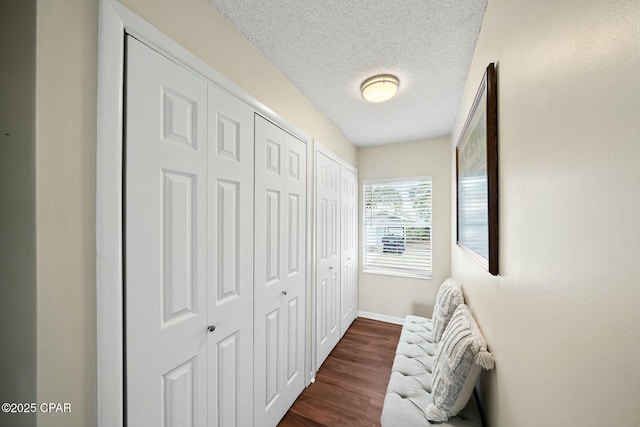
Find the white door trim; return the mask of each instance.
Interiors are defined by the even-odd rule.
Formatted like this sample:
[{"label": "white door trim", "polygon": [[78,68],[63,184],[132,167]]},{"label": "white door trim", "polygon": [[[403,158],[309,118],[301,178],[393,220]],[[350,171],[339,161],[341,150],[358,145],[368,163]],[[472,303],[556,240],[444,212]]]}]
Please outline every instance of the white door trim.
[{"label": "white door trim", "polygon": [[[248,105],[255,111],[287,130],[311,146],[311,138],[254,98],[245,91],[120,3],[116,0],[100,0],[99,11],[98,88],[97,124],[96,229],[96,269],[97,359],[98,427],[122,426],[124,421],[123,298],[123,190],[123,157],[124,45],[125,31],[227,91]],[[310,243],[311,234],[308,230],[307,237]],[[311,285],[307,276],[307,288]],[[311,366],[308,354],[307,363]]]}]

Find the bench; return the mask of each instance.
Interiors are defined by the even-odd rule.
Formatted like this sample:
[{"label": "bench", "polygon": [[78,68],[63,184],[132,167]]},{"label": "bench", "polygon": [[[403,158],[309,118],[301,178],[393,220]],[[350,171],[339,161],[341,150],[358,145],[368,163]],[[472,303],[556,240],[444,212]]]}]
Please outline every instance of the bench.
[{"label": "bench", "polygon": [[[433,319],[410,315],[406,317],[398,344],[381,416],[381,427],[398,427],[427,426],[434,422],[443,427],[481,427],[483,422],[477,403],[473,395],[473,389],[481,368],[490,369],[493,365],[493,359],[486,349],[486,345],[466,305],[462,304],[462,292],[455,281],[448,279],[439,290]],[[460,366],[455,366],[456,373],[446,372],[452,363],[443,363],[448,356],[463,365],[461,371],[468,370],[467,377],[451,379],[451,375],[460,373]],[[436,387],[438,391],[434,405],[434,392]],[[459,388],[454,397],[452,389]],[[440,350],[439,361],[435,354]],[[448,291],[449,295],[440,295]],[[460,336],[466,337],[459,341]],[[438,369],[434,366],[438,362]]]}]

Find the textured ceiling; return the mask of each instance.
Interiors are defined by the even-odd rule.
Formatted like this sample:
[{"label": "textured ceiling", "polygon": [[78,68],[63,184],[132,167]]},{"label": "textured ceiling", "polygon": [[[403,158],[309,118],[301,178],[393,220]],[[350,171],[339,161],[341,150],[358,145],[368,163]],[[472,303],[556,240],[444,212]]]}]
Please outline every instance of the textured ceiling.
[{"label": "textured ceiling", "polygon": [[[487,0],[342,0],[210,0],[214,5],[332,121],[336,124],[350,141],[359,146],[401,142],[450,134],[483,18]],[[400,80],[400,89],[395,98],[384,104],[369,104],[361,99],[359,86],[366,78],[379,73],[395,74]]]}]

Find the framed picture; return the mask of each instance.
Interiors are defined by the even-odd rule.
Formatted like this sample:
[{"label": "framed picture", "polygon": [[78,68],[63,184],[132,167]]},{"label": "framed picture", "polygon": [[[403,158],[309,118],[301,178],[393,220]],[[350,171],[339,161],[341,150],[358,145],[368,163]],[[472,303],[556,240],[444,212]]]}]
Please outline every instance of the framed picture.
[{"label": "framed picture", "polygon": [[498,145],[497,122],[497,80],[495,66],[492,62],[487,68],[456,146],[457,200],[457,244],[493,275],[498,275],[498,248],[499,240],[498,217]]}]

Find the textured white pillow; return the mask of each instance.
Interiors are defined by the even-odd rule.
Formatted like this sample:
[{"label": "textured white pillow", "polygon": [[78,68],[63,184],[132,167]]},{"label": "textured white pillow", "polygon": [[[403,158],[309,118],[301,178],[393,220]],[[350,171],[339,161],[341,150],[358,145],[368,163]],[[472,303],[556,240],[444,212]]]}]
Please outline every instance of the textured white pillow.
[{"label": "textured white pillow", "polygon": [[449,277],[441,286],[438,292],[432,318],[432,324],[433,342],[438,343],[441,339],[443,333],[454,312],[459,305],[464,303],[464,300],[461,288],[455,280]]},{"label": "textured white pillow", "polygon": [[492,354],[487,351],[487,344],[467,306],[461,303],[456,309],[444,333],[436,351],[432,381],[432,390],[433,402],[426,407],[426,418],[431,421],[443,422],[456,415],[466,406],[482,368],[488,370],[494,368],[494,360]]}]

